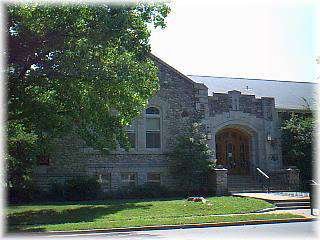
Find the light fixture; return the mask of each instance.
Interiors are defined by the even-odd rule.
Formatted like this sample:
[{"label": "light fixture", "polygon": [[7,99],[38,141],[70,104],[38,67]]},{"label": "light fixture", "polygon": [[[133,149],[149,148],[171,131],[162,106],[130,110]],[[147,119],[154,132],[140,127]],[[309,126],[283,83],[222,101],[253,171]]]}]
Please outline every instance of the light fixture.
[{"label": "light fixture", "polygon": [[212,135],[209,127],[208,125],[206,128],[206,136],[207,140],[211,140],[212,139]]},{"label": "light fixture", "polygon": [[212,139],[212,135],[210,131],[208,131],[207,134],[206,138],[207,136],[207,140],[211,140]]},{"label": "light fixture", "polygon": [[272,140],[271,135],[269,132],[267,136],[267,141],[271,141]]}]

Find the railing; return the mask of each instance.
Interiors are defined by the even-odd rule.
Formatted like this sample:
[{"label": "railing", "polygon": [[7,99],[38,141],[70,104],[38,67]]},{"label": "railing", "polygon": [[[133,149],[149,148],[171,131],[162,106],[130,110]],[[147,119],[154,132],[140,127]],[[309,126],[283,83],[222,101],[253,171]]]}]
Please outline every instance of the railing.
[{"label": "railing", "polygon": [[271,178],[262,170],[254,164],[255,163],[250,162],[251,173],[252,173],[256,181],[261,184],[262,189],[266,189],[268,193],[269,191],[270,193]]},{"label": "railing", "polygon": [[266,184],[267,192],[270,192],[270,177],[259,168],[256,168],[257,171],[260,176],[262,176],[262,180],[263,178],[262,182],[260,177],[260,183],[261,181],[263,188]]}]

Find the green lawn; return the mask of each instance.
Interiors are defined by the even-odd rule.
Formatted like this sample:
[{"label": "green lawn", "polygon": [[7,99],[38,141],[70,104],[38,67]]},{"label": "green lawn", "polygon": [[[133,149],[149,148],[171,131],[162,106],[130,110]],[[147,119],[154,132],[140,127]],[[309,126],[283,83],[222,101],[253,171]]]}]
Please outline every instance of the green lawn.
[{"label": "green lawn", "polygon": [[[51,230],[67,230],[99,228],[124,227],[150,225],[192,223],[208,222],[231,221],[237,219],[235,218],[246,220],[248,216],[227,217],[223,216],[208,216],[217,214],[244,213],[271,207],[271,204],[261,200],[249,198],[229,197],[211,197],[206,204],[201,203],[189,202],[184,199],[146,200],[123,200],[105,201],[85,202],[63,203],[34,204],[26,205],[12,205],[7,207],[7,215],[9,231],[17,231],[36,230],[40,231]],[[251,215],[251,219],[276,218],[284,218],[282,214],[270,216],[259,214]],[[286,216],[289,217],[294,217],[294,215]]]}]

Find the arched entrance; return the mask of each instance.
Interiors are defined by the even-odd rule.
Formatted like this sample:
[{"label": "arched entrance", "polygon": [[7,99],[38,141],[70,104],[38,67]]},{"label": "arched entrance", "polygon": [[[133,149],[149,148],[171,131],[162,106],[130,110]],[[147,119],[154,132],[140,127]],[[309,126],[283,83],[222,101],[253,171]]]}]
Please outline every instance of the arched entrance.
[{"label": "arched entrance", "polygon": [[250,170],[251,146],[251,137],[248,133],[237,128],[227,127],[217,132],[215,141],[216,143],[216,156],[218,165],[222,165],[227,168],[230,174],[241,174],[245,175],[249,174]]}]

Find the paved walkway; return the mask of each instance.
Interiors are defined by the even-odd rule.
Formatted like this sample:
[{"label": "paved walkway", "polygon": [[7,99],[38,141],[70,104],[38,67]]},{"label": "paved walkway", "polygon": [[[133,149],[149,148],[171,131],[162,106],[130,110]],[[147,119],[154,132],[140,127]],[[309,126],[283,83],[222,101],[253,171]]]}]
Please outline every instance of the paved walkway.
[{"label": "paved walkway", "polygon": [[[193,239],[210,240],[215,239],[215,240],[238,239],[238,240],[242,239],[246,240],[251,239],[262,239],[266,240],[273,239],[278,239],[278,238],[291,240],[296,239],[318,239],[319,236],[315,226],[315,222],[304,222],[300,223],[287,223],[273,224],[251,225],[238,226],[218,227],[197,228],[183,229],[158,230],[146,231],[132,231],[116,233],[97,233],[77,234],[57,236],[51,236],[55,238],[82,237],[81,239],[88,239],[93,238],[104,239],[127,240],[195,240]],[[50,236],[46,236],[47,240]]]},{"label": "paved walkway", "polygon": [[268,201],[293,201],[306,200],[310,200],[308,193],[289,193],[291,192],[285,193],[278,193],[271,192],[267,193],[235,193],[231,194],[234,196],[249,197],[258,199],[262,199]]},{"label": "paved walkway", "polygon": [[311,210],[309,209],[292,209],[290,210],[278,210],[267,212],[268,213],[287,213],[298,214],[306,217],[313,218],[319,218],[320,211],[318,209],[314,209],[314,214],[316,215],[311,215]]}]

